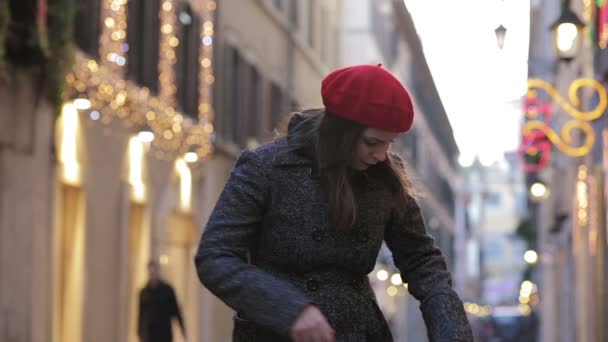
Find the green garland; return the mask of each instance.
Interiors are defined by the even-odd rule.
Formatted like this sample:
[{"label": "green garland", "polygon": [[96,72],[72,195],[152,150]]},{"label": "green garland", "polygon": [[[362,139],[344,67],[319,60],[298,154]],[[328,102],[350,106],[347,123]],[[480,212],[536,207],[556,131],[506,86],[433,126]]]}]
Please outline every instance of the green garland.
[{"label": "green garland", "polygon": [[3,67],[5,62],[4,58],[5,56],[5,50],[6,34],[8,26],[10,15],[10,9],[8,1],[0,1],[0,71],[3,71]]},{"label": "green garland", "polygon": [[[37,33],[39,46],[44,58],[41,62],[35,65],[26,66],[26,71],[39,76],[42,71],[42,87],[54,109],[55,115],[59,114],[63,100],[62,96],[65,85],[65,75],[70,69],[73,63],[73,47],[72,43],[75,9],[75,0],[48,0],[47,28],[33,27],[32,30]],[[11,19],[9,1],[5,0],[0,0],[0,75],[12,72],[16,69],[9,66],[13,62],[6,54],[6,39],[8,32],[8,25]],[[36,26],[36,20],[31,24]],[[40,79],[36,75],[35,79]]]},{"label": "green garland", "polygon": [[55,113],[59,114],[63,100],[62,96],[65,86],[65,74],[70,70],[74,60],[73,37],[75,10],[75,0],[49,0],[48,7],[48,13],[47,34],[42,45],[48,47],[48,51],[49,57],[47,61],[46,69],[48,82],[49,100],[55,109]]}]

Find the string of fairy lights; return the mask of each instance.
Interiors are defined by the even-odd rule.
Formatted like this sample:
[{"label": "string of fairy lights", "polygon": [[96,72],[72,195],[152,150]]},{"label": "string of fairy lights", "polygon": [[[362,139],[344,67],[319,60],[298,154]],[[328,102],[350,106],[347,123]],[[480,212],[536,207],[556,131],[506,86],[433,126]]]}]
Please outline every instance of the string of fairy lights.
[{"label": "string of fairy lights", "polygon": [[127,0],[103,0],[101,8],[102,31],[100,37],[100,62],[89,58],[80,52],[76,52],[74,68],[66,76],[67,85],[65,95],[66,99],[87,100],[90,104],[89,113],[91,120],[100,122],[107,125],[116,120],[120,120],[127,126],[136,129],[148,127],[154,135],[151,145],[150,153],[155,157],[168,161],[187,152],[194,152],[198,160],[203,160],[213,151],[211,142],[214,132],[212,122],[211,87],[214,81],[213,68],[211,67],[214,31],[213,18],[216,7],[215,0],[192,1],[192,7],[202,19],[199,60],[200,68],[198,121],[186,118],[176,109],[176,86],[175,65],[177,61],[176,50],[180,43],[177,37],[176,16],[177,0],[163,0],[159,16],[160,20],[159,79],[159,96],[152,95],[149,90],[125,79],[125,69],[128,47],[126,43],[127,21]]},{"label": "string of fairy lights", "polygon": [[175,48],[179,45],[179,41],[176,35],[176,24],[177,20],[176,11],[176,0],[164,0],[161,5],[160,18],[160,28],[161,32],[160,39],[160,56],[158,65],[159,75],[159,97],[171,106],[175,106],[177,89],[176,84],[176,80],[175,65],[177,61]]},{"label": "string of fairy lights", "polygon": [[212,67],[211,58],[213,51],[213,40],[214,34],[213,13],[216,9],[216,3],[213,1],[209,1],[205,2],[196,2],[199,7],[198,12],[203,14],[202,19],[201,37],[200,56],[202,56],[200,63],[200,74],[199,78],[204,85],[199,87],[200,91],[199,97],[200,101],[199,106],[199,119],[204,122],[212,122],[213,120],[211,108],[211,87],[215,80]]},{"label": "string of fairy lights", "polygon": [[127,26],[127,0],[111,0],[109,1],[103,1],[101,5],[102,29],[100,36],[100,45],[99,52],[102,64],[109,65],[110,69],[121,72],[126,64],[126,56],[127,50],[126,46]]}]

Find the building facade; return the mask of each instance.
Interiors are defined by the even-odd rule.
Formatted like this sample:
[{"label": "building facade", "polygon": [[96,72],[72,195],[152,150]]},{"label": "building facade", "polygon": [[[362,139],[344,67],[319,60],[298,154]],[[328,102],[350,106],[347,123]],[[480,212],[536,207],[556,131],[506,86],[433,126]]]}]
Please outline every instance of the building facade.
[{"label": "building facade", "polygon": [[[589,121],[596,141],[584,153],[574,154],[553,141],[549,164],[540,171],[527,173],[527,185],[537,182],[545,183],[549,191],[546,196],[529,202],[530,214],[536,224],[539,261],[537,272],[539,282],[541,326],[540,341],[604,341],[608,335],[605,324],[607,302],[605,293],[606,285],[606,180],[605,155],[606,141],[603,137],[606,133],[605,117]],[[572,82],[578,78],[594,79],[606,86],[605,71],[605,15],[608,8],[602,3],[579,1],[566,2],[569,7],[583,22],[588,34],[584,36],[580,53],[570,62],[560,61],[552,46],[553,36],[549,29],[565,8],[559,1],[535,1],[531,7],[531,28],[529,77],[544,79],[561,94],[566,94],[570,89]],[[564,126],[574,121],[575,110],[591,111],[598,106],[598,100],[592,89],[587,88],[579,92],[583,103],[574,110],[561,106],[555,96],[537,89],[539,98],[552,104],[550,127],[556,132],[560,132]],[[572,147],[584,145],[590,134],[582,133],[572,141]]]},{"label": "building facade", "polygon": [[[151,260],[158,261],[168,282],[174,286],[184,316],[189,341],[231,341],[232,311],[199,285],[192,257],[208,217],[240,150],[270,140],[280,119],[293,108],[321,105],[319,86],[323,76],[339,62],[341,1],[233,0],[216,1],[144,0],[95,0],[49,3],[42,0],[4,3],[0,7],[0,70],[12,76],[0,79],[1,121],[0,155],[2,159],[0,221],[1,244],[0,303],[3,310],[0,341],[136,341],[138,292],[147,280],[146,265]],[[52,45],[59,38],[74,42],[68,55],[74,55],[66,75],[60,114],[54,117],[54,108],[37,92],[38,74],[24,69],[3,67],[21,65],[39,68],[46,60],[30,61],[28,50],[19,42],[20,28],[31,24],[31,32],[47,32]],[[182,335],[174,328],[177,342]],[[58,26],[65,28],[60,32],[52,31]]]}]

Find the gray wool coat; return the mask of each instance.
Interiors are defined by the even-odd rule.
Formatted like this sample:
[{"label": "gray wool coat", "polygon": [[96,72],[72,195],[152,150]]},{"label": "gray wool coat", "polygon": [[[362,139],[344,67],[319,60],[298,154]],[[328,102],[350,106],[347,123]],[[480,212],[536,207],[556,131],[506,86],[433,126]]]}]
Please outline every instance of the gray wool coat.
[{"label": "gray wool coat", "polygon": [[355,188],[360,217],[353,230],[345,232],[335,229],[329,223],[326,207],[312,161],[296,151],[291,151],[285,137],[255,150],[242,152],[212,213],[202,237],[195,258],[196,269],[201,282],[215,295],[236,311],[234,318],[233,341],[289,341],[289,329],[305,305],[317,305],[336,331],[336,342],[392,341],[390,331],[378,306],[366,275],[373,270],[382,242],[386,242],[410,292],[420,302],[430,341],[473,341],[472,333],[461,301],[451,287],[451,279],[444,258],[427,233],[419,208],[412,198],[405,207],[395,207],[387,188],[377,180],[364,177]]}]

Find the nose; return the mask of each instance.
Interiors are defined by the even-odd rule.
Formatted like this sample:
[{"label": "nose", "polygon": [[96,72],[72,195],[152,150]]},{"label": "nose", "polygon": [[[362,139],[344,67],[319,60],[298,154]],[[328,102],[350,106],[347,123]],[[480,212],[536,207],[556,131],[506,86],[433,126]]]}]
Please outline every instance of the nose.
[{"label": "nose", "polygon": [[374,159],[378,162],[382,162],[386,160],[389,144],[386,144],[386,145],[380,148],[376,151],[374,151]]}]

